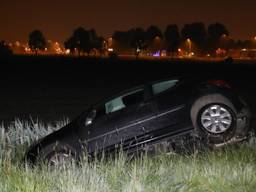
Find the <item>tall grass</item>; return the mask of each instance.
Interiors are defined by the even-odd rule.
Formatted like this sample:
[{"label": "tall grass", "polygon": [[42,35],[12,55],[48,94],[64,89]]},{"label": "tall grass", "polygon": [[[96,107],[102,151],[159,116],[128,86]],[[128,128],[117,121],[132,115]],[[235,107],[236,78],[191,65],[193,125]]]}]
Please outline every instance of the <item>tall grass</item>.
[{"label": "tall grass", "polygon": [[24,122],[17,120],[7,128],[0,126],[0,192],[80,192],[84,191],[95,192],[149,192],[164,191],[168,192],[177,191],[193,191],[197,192],[214,191],[219,192],[238,191],[255,191],[256,187],[256,140],[252,138],[249,142],[238,147],[229,147],[222,150],[210,151],[203,153],[198,153],[187,156],[173,153],[168,154],[164,153],[154,156],[149,156],[145,155],[131,161],[128,161],[125,155],[120,153],[119,157],[115,159],[107,161],[96,161],[89,164],[83,161],[80,166],[73,166],[68,169],[60,170],[50,170],[46,167],[42,169],[23,166],[19,163],[29,145],[35,141],[57,129],[69,121],[64,121],[60,122],[55,126],[49,124],[47,125],[36,122]]}]

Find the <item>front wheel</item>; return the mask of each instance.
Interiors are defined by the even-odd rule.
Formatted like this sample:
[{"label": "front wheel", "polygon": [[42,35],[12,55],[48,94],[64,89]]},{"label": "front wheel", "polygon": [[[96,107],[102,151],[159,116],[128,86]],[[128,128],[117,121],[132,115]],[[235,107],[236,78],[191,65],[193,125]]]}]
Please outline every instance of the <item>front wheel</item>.
[{"label": "front wheel", "polygon": [[237,112],[234,106],[229,99],[219,94],[214,94],[210,95],[207,95],[200,98],[194,103],[191,109],[191,119],[194,126],[196,132],[202,140],[206,141],[210,145],[218,145],[226,143],[230,141],[235,135],[237,127],[236,120],[237,122]]},{"label": "front wheel", "polygon": [[66,168],[72,165],[76,161],[75,156],[74,150],[69,146],[64,144],[53,143],[48,145],[42,149],[38,157],[38,163],[42,163],[52,168]]}]

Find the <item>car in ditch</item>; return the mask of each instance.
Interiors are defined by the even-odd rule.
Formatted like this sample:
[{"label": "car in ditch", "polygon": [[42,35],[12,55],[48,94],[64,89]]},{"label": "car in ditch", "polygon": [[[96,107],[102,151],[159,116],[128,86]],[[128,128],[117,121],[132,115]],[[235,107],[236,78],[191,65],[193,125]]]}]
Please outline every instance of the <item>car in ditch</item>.
[{"label": "car in ditch", "polygon": [[88,157],[95,157],[98,153],[112,154],[121,149],[129,154],[148,149],[155,145],[162,143],[166,143],[174,149],[181,144],[180,137],[188,141],[198,141],[206,146],[213,147],[221,147],[230,144],[234,144],[246,140],[250,132],[250,113],[247,105],[230,85],[226,81],[219,79],[201,80],[196,78],[186,77],[180,77],[166,79],[148,83],[125,91],[102,101],[90,107],[77,118],[64,127],[40,140],[30,147],[26,154],[26,161],[33,164],[37,164],[38,162],[45,161],[52,165],[58,164],[58,162],[66,162],[74,159],[78,160],[86,153]]}]

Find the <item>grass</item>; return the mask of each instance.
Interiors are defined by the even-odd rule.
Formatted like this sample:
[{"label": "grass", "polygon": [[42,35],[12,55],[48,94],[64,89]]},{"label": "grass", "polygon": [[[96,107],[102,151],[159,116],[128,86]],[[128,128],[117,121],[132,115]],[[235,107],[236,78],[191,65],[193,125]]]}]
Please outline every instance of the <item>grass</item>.
[{"label": "grass", "polygon": [[89,164],[85,162],[81,163],[81,166],[73,166],[68,169],[60,170],[50,170],[46,167],[42,169],[36,168],[32,169],[27,166],[22,166],[20,162],[28,146],[36,140],[66,124],[68,121],[59,122],[56,127],[50,124],[46,125],[36,122],[22,122],[17,120],[7,128],[0,126],[0,192],[7,192],[81,192],[85,191],[94,192],[155,192],[159,191],[174,192],[178,191],[213,192],[234,192],[255,191],[256,185],[256,139],[252,138],[249,142],[238,147],[228,147],[222,150],[212,151],[202,153],[198,153],[187,156],[172,153],[168,154],[163,153],[152,157],[145,155],[138,158],[132,161],[127,161],[125,155],[120,153],[119,157],[114,160],[108,161],[96,161]]}]

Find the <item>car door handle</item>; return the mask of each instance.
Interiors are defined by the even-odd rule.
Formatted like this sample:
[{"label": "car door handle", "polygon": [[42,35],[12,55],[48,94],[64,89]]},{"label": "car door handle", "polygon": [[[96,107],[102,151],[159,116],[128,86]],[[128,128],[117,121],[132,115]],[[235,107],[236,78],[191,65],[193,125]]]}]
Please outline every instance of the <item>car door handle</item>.
[{"label": "car door handle", "polygon": [[144,102],[139,105],[141,107],[142,107],[150,105],[150,102]]}]

